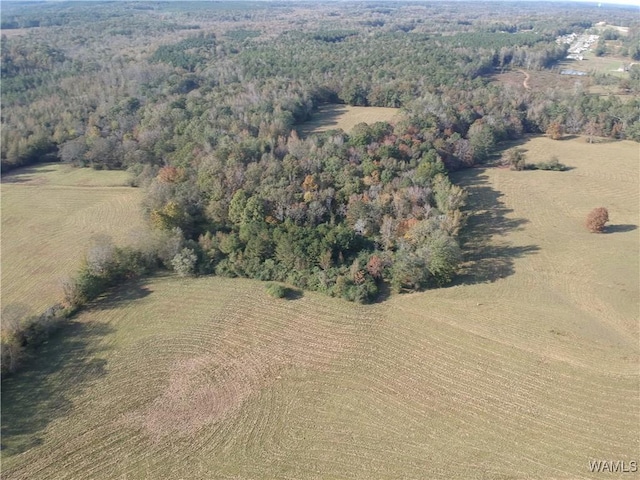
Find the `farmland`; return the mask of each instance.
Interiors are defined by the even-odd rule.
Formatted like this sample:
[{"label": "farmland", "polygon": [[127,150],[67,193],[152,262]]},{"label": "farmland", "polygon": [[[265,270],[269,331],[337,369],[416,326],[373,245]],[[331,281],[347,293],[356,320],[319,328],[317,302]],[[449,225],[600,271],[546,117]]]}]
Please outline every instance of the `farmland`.
[{"label": "farmland", "polygon": [[61,280],[65,277],[74,274],[92,238],[101,235],[110,235],[116,243],[126,242],[132,230],[142,225],[140,210],[141,191],[125,186],[128,175],[122,171],[97,171],[90,169],[78,169],[58,164],[48,164],[27,168],[2,177],[2,307],[14,310],[14,314],[23,315],[38,314],[45,308],[62,298]]},{"label": "farmland", "polygon": [[[640,463],[640,345],[639,185],[640,25],[635,7],[553,2],[37,2],[4,2],[2,6],[0,155],[2,220],[1,443],[2,479],[398,479],[551,479],[602,478],[589,467],[604,460],[628,470]],[[570,61],[560,36],[574,36],[579,60]],[[586,75],[563,75],[561,70],[584,67]]]},{"label": "farmland", "polygon": [[[565,172],[513,171],[497,168],[476,168],[456,173],[453,178],[469,190],[467,234],[463,233],[464,271],[453,287],[392,297],[382,303],[362,306],[310,292],[295,300],[272,299],[260,282],[244,279],[156,277],[115,290],[108,298],[80,315],[44,347],[39,358],[24,375],[10,378],[3,383],[3,468],[5,478],[233,478],[590,478],[588,459],[636,460],[639,447],[638,306],[638,177],[637,144],[626,142],[589,144],[581,137],[559,142],[535,136],[519,143],[531,163],[546,161],[553,154],[572,169]],[[605,235],[589,234],[582,225],[588,210],[599,205],[608,207],[612,223]]]}]

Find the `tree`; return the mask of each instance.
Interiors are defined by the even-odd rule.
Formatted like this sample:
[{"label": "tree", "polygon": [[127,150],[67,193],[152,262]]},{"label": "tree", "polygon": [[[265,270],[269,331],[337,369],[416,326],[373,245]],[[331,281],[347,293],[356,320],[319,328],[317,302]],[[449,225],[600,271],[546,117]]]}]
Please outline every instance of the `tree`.
[{"label": "tree", "polygon": [[188,248],[184,248],[172,259],[171,263],[175,272],[180,276],[184,277],[193,275],[195,270],[195,266],[197,261],[197,256],[193,249]]},{"label": "tree", "polygon": [[236,225],[242,224],[244,211],[246,207],[248,198],[244,190],[240,189],[241,190],[236,191],[229,205],[228,214],[229,219]]},{"label": "tree", "polygon": [[588,137],[588,142],[593,143],[595,136],[602,136],[602,126],[593,120],[591,120],[586,124],[584,128],[584,132]]},{"label": "tree", "polygon": [[370,257],[368,262],[366,266],[367,272],[375,279],[381,278],[383,273],[384,263],[380,256],[374,254]]},{"label": "tree", "polygon": [[85,159],[85,155],[87,151],[87,147],[83,137],[68,141],[59,147],[58,156],[62,162],[69,163],[78,166],[84,166],[86,162]]},{"label": "tree", "polygon": [[560,122],[556,121],[550,123],[546,131],[546,133],[551,139],[555,140],[559,140],[562,138],[563,132],[563,127]]},{"label": "tree", "polygon": [[588,215],[586,221],[586,227],[593,233],[602,233],[604,229],[605,225],[609,220],[608,210],[603,207],[599,207],[592,210]]},{"label": "tree", "polygon": [[488,157],[492,149],[495,145],[495,139],[493,129],[481,120],[476,120],[469,130],[468,139],[473,150],[473,156],[476,162],[480,162],[485,161]]},{"label": "tree", "polygon": [[607,51],[606,45],[603,36],[599,41],[594,51],[595,56],[600,57],[604,55]]}]

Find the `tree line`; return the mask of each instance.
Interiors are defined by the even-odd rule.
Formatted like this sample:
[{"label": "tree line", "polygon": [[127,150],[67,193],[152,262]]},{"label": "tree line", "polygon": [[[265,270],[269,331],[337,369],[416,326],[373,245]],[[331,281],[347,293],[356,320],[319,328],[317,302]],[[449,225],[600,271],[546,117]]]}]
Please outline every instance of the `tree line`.
[{"label": "tree line", "polygon": [[[288,3],[265,6],[262,2],[120,3],[10,5],[2,16],[7,28],[28,28],[26,35],[2,36],[2,170],[54,158],[79,167],[130,170],[133,184],[146,190],[144,209],[153,231],[145,245],[125,250],[106,243],[92,246],[79,273],[65,285],[65,302],[40,316],[16,322],[2,338],[3,366],[12,365],[26,347],[37,344],[55,323],[120,282],[163,267],[184,275],[213,274],[286,282],[361,303],[376,300],[384,284],[399,292],[440,286],[452,281],[461,259],[458,234],[464,223],[465,192],[450,182],[448,172],[487,161],[501,141],[519,138],[526,133],[567,132],[640,140],[639,98],[629,100],[554,89],[535,91],[498,85],[487,74],[516,67],[545,70],[566,54],[554,41],[556,34],[586,30],[605,17],[611,24],[629,25],[632,38],[637,30],[627,9],[580,7],[581,23],[575,23],[576,12],[560,5],[504,4],[490,14],[476,3],[428,4],[352,4],[320,6]],[[300,139],[297,128],[326,102],[402,108],[399,122],[356,125],[352,132],[333,131]],[[624,88],[640,92],[640,69],[633,69]]]}]

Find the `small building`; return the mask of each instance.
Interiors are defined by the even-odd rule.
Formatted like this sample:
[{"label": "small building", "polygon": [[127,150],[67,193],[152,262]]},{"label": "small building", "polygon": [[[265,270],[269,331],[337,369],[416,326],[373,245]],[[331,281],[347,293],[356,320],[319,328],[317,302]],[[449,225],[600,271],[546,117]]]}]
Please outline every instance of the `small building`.
[{"label": "small building", "polygon": [[560,71],[561,76],[562,75],[568,75],[581,76],[585,76],[589,74],[587,72],[579,71],[571,69],[564,69]]}]

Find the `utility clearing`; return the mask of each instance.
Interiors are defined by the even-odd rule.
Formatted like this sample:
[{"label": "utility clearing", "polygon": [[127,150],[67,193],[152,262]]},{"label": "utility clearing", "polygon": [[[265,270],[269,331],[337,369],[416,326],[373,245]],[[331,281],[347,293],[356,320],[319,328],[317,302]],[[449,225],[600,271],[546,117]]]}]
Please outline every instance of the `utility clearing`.
[{"label": "utility clearing", "polygon": [[[547,161],[552,154],[572,169],[561,172],[476,168],[456,173],[453,179],[469,189],[464,271],[453,287],[393,297],[379,304],[363,306],[308,292],[296,300],[272,299],[260,282],[245,279],[156,277],[115,290],[105,301],[82,313],[42,348],[40,357],[27,371],[3,382],[2,473],[5,479],[148,478],[334,478],[357,479],[384,478],[476,479],[499,478],[561,479],[600,478],[589,470],[589,459],[638,460],[640,430],[638,211],[639,178],[638,145],[631,142],[588,144],[585,138],[557,141],[538,136],[522,143],[529,162]],[[587,212],[600,205],[608,208],[611,220],[606,234],[590,234],[583,225]],[[93,218],[101,224],[124,223],[126,207],[72,218]],[[57,228],[73,238],[89,228],[63,223]],[[50,217],[41,216],[41,243],[51,231]],[[84,197],[85,207],[107,193],[92,189]],[[3,184],[3,236],[6,212],[19,206],[6,203]],[[42,257],[58,259],[48,245],[41,245]]]}]

